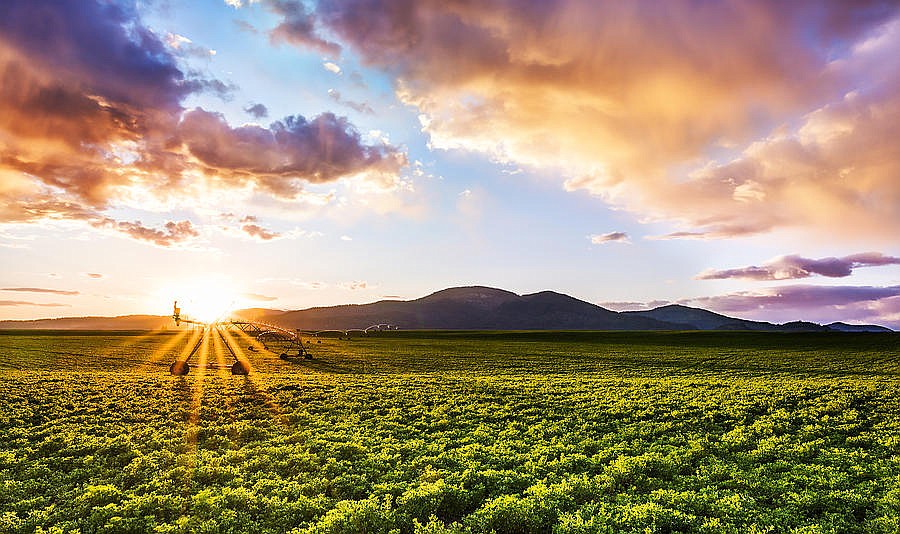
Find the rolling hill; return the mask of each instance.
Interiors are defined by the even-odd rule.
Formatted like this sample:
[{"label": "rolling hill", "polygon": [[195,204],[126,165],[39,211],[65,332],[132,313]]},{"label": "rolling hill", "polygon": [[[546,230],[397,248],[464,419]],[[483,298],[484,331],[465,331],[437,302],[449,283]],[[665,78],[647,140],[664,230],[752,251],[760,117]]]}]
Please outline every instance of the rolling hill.
[{"label": "rolling hill", "polygon": [[[377,324],[387,324],[403,329],[514,330],[722,330],[785,331],[890,332],[888,328],[872,325],[854,325],[835,323],[826,326],[801,321],[779,324],[734,318],[706,310],[679,305],[668,305],[645,311],[616,312],[564,294],[550,291],[521,295],[505,290],[481,286],[447,288],[415,300],[383,300],[367,304],[320,307],[289,311],[256,308],[236,311],[233,316],[305,330],[341,330],[365,328]],[[79,317],[25,321],[0,321],[0,329],[71,329],[150,330],[175,327],[167,316],[134,315],[118,317]]]}]

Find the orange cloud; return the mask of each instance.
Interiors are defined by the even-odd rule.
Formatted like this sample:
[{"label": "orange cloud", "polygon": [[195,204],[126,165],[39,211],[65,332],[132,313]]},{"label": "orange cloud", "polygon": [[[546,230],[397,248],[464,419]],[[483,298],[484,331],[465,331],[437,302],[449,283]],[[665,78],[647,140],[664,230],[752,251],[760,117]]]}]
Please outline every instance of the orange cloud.
[{"label": "orange cloud", "polygon": [[241,230],[250,236],[258,239],[262,241],[269,241],[277,238],[281,236],[281,233],[270,231],[256,224],[245,224],[241,226]]},{"label": "orange cloud", "polygon": [[4,300],[0,300],[0,306],[24,306],[47,307],[66,307],[70,306],[69,304],[55,303],[37,303],[29,301],[20,301]]},{"label": "orange cloud", "polygon": [[62,290],[45,288],[25,287],[9,287],[0,289],[0,290],[5,291],[21,292],[44,293],[54,294],[61,295],[77,295],[80,293],[78,291],[70,290]]},{"label": "orange cloud", "polygon": [[89,223],[96,228],[109,228],[140,241],[146,241],[160,246],[167,247],[187,241],[200,235],[198,231],[188,219],[178,222],[170,221],[166,222],[161,229],[152,228],[145,226],[139,221],[132,222],[126,221],[117,221],[106,217],[93,221]]},{"label": "orange cloud", "polygon": [[563,172],[568,190],[583,189],[650,219],[672,219],[684,229],[667,237],[735,237],[789,227],[890,237],[900,224],[895,143],[898,82],[896,4],[889,2],[680,2],[561,0],[528,3],[361,0],[318,4],[318,20],[358,52],[365,62],[395,75],[398,97],[419,109],[433,147],[482,151],[497,159]]}]

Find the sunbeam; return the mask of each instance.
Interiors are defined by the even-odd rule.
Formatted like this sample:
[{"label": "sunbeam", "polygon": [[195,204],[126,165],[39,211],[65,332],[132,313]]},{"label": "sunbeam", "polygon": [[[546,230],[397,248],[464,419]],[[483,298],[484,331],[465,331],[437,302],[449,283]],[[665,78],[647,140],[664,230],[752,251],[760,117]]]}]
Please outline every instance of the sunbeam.
[{"label": "sunbeam", "polygon": [[[256,373],[250,372],[246,377],[247,383],[251,386],[254,395],[261,399],[275,420],[284,427],[290,427],[290,422],[284,413],[283,409],[264,387],[259,377]],[[248,369],[252,369],[252,365],[247,355],[233,337],[231,332],[226,329],[223,333],[227,340],[235,350],[235,354],[239,361],[244,362],[248,365]],[[245,333],[241,332],[240,333],[249,338]],[[265,352],[261,352],[257,354],[265,354]]]},{"label": "sunbeam", "polygon": [[[138,365],[137,371],[146,371],[160,360],[170,353],[176,347],[187,340],[191,340],[191,330],[181,330],[170,339],[152,352],[147,359]],[[193,346],[189,341],[186,346]]]},{"label": "sunbeam", "polygon": [[214,351],[216,362],[217,376],[227,376],[229,373],[229,367],[226,361],[226,349],[221,334],[220,327],[216,325],[210,328],[215,329],[215,333],[210,336],[212,339],[212,350]]}]

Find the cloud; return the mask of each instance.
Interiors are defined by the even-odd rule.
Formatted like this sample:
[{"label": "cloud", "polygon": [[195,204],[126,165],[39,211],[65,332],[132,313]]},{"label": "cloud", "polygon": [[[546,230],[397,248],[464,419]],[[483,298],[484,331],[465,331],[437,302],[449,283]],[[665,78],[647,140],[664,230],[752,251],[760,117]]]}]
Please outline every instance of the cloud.
[{"label": "cloud", "polygon": [[241,295],[246,299],[254,301],[265,302],[269,302],[273,301],[278,300],[278,297],[270,296],[254,293],[245,293]]},{"label": "cloud", "polygon": [[78,202],[54,200],[54,195],[45,193],[39,195],[9,200],[5,205],[0,204],[0,222],[19,222],[23,223],[47,220],[77,221],[86,223],[93,228],[103,230],[110,230],[140,241],[148,242],[165,247],[188,241],[192,238],[199,236],[199,232],[188,219],[179,222],[167,221],[160,230],[145,226],[139,221],[120,221],[104,215],[99,211],[84,206]]},{"label": "cloud", "polygon": [[352,237],[351,237],[347,235],[342,235],[340,238],[340,240],[345,241],[352,241]]},{"label": "cloud", "polygon": [[646,310],[673,303],[701,308],[740,318],[778,323],[803,320],[826,324],[836,321],[879,324],[900,330],[900,286],[824,286],[796,284],[750,291],[743,291],[711,296],[680,299],[676,301],[657,300],[645,303],[639,302],[602,302],[601,306],[617,311]]},{"label": "cloud", "polygon": [[833,286],[791,285],[757,291],[745,291],[716,296],[683,300],[679,303],[702,307],[727,314],[732,313],[746,318],[776,322],[790,321],[800,319],[824,323],[852,320],[887,325],[893,328],[900,327],[900,286],[879,287],[875,286]]},{"label": "cloud", "polygon": [[631,242],[627,233],[623,232],[612,232],[605,234],[593,234],[589,237],[593,245],[594,244],[602,244],[616,242],[630,244]]},{"label": "cloud", "polygon": [[79,291],[63,290],[51,289],[45,288],[23,287],[9,287],[0,289],[0,290],[4,291],[23,292],[40,293],[44,293],[62,295],[78,295]]},{"label": "cloud", "polygon": [[125,180],[118,170],[115,153],[144,140],[155,146],[159,134],[172,128],[181,110],[180,100],[204,86],[202,80],[189,79],[180,71],[168,49],[155,35],[138,23],[136,13],[123,6],[89,1],[33,2],[11,0],[0,5],[0,134],[5,139],[0,151],[0,171],[10,170],[28,174],[46,186],[64,190],[89,205],[97,207],[105,204],[113,188]]},{"label": "cloud", "polygon": [[275,196],[291,198],[301,192],[303,183],[320,183],[333,181],[342,177],[364,173],[395,175],[406,162],[406,156],[387,144],[364,145],[358,132],[347,120],[330,113],[324,113],[311,120],[298,115],[274,122],[267,129],[252,124],[234,128],[229,126],[222,115],[197,108],[184,114],[179,130],[180,138],[201,169],[214,179],[232,184],[252,183]]},{"label": "cloud", "polygon": [[362,102],[357,102],[343,99],[341,93],[334,89],[329,89],[327,92],[331,99],[340,104],[348,107],[360,113],[369,114],[374,114],[375,112],[373,108],[368,103]]},{"label": "cloud", "polygon": [[254,26],[250,23],[246,21],[238,19],[236,19],[233,21],[238,30],[252,34],[258,34],[259,30]]},{"label": "cloud", "polygon": [[269,113],[266,106],[260,103],[254,104],[248,104],[248,106],[244,107],[243,110],[250,115],[257,119],[267,118]]},{"label": "cloud", "polygon": [[87,0],[7,0],[0,5],[0,223],[58,220],[77,221],[166,247],[196,235],[192,227],[175,221],[158,230],[107,216],[111,208],[143,207],[149,201],[167,205],[202,191],[266,194],[284,199],[295,199],[307,182],[319,183],[352,177],[383,183],[405,164],[405,154],[386,144],[365,145],[351,123],[328,112],[309,120],[299,116],[288,117],[265,128],[257,126],[230,127],[222,116],[201,109],[185,110],[183,101],[198,92],[228,94],[230,85],[183,71],[174,52],[188,45],[185,37],[168,35],[168,44],[142,24],[134,5]]},{"label": "cloud", "polygon": [[815,308],[826,306],[839,306],[861,302],[875,301],[891,297],[900,296],[900,286],[879,287],[871,286],[832,286],[792,285],[756,291],[742,291],[719,296],[694,298],[689,301],[696,304],[711,306],[714,309],[730,311],[755,311],[765,309],[782,309]]},{"label": "cloud", "polygon": [[681,227],[669,238],[728,238],[790,227],[841,238],[891,239],[900,223],[900,162],[893,147],[900,131],[900,63],[893,60],[900,49],[897,6],[892,2],[715,2],[699,6],[688,2],[597,2],[590,0],[467,2],[353,0],[317,3],[318,23],[356,51],[364,63],[393,75],[398,98],[419,110],[432,147],[483,152],[500,161],[561,172],[568,190],[583,189],[650,220],[670,220]]},{"label": "cloud", "polygon": [[24,301],[0,300],[0,306],[26,306],[49,307],[66,307],[70,306],[69,304],[53,303],[39,303]]},{"label": "cloud", "polygon": [[176,55],[183,56],[189,56],[201,58],[209,58],[216,55],[216,51],[211,49],[194,44],[192,40],[182,35],[171,33],[167,33],[165,39],[165,43],[173,50]]},{"label": "cloud", "polygon": [[270,231],[256,224],[243,224],[240,229],[250,236],[262,241],[269,241],[279,237],[283,234],[276,232]]},{"label": "cloud", "polygon": [[93,279],[99,279],[104,277],[104,275],[100,273],[85,273],[85,277],[86,276]]},{"label": "cloud", "polygon": [[626,311],[649,310],[672,303],[666,300],[654,300],[649,302],[623,301],[612,301],[599,303],[599,306],[614,311]]},{"label": "cloud", "polygon": [[372,287],[365,281],[353,281],[339,284],[341,288],[353,291],[358,290],[371,289]]},{"label": "cloud", "polygon": [[315,16],[307,11],[302,2],[289,0],[269,0],[266,4],[271,11],[282,17],[282,22],[269,32],[270,39],[274,43],[288,43],[294,45],[313,49],[332,57],[340,56],[341,48],[338,44],[322,39],[317,33]]},{"label": "cloud", "polygon": [[179,222],[169,221],[164,224],[161,229],[152,228],[144,225],[139,221],[118,221],[108,218],[103,218],[90,223],[93,227],[110,229],[140,241],[148,242],[163,247],[167,247],[186,242],[201,235],[189,220],[184,220]]},{"label": "cloud", "polygon": [[225,4],[234,8],[237,9],[241,8],[247,5],[253,4],[258,2],[261,0],[224,0]]},{"label": "cloud", "polygon": [[818,259],[810,259],[795,255],[784,256],[761,266],[751,266],[742,268],[722,270],[708,270],[696,275],[696,279],[705,280],[739,278],[758,280],[778,280],[807,278],[814,275],[836,278],[850,276],[855,268],[873,266],[896,265],[900,264],[900,258],[889,256],[876,252],[867,252],[838,258],[834,257]]}]

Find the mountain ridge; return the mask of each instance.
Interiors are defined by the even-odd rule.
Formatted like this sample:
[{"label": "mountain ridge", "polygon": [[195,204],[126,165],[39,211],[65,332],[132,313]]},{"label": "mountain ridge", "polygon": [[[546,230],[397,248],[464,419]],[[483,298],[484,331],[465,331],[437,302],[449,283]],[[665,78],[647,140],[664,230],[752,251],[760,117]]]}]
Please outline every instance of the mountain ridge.
[{"label": "mountain ridge", "polygon": [[[669,304],[649,310],[616,312],[566,294],[548,290],[520,295],[510,291],[484,286],[462,286],[443,289],[413,300],[380,300],[372,303],[314,307],[298,310],[275,310],[264,308],[251,308],[234,312],[232,316],[276,324],[283,327],[310,330],[338,330],[359,329],[386,323],[403,329],[480,330],[730,330],[782,332],[893,332],[888,328],[876,325],[853,325],[837,322],[826,325],[800,321],[779,324],[735,318],[707,310],[676,304]],[[0,320],[0,329],[147,330],[172,329],[168,316],[130,315],[115,317],[73,317],[19,321]]]}]

